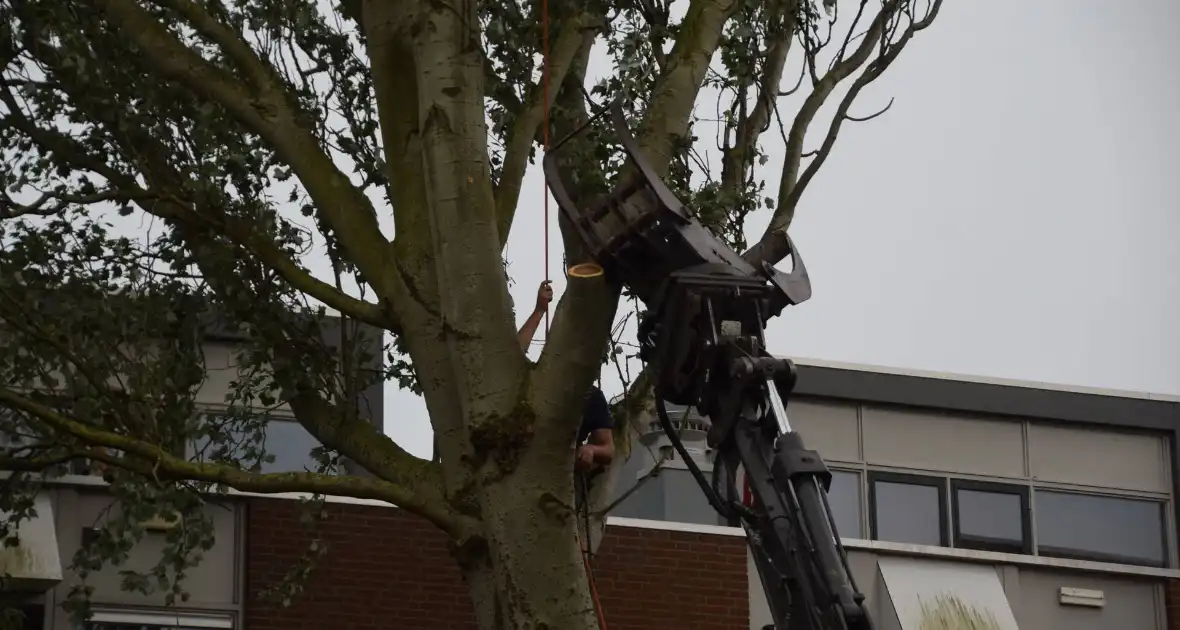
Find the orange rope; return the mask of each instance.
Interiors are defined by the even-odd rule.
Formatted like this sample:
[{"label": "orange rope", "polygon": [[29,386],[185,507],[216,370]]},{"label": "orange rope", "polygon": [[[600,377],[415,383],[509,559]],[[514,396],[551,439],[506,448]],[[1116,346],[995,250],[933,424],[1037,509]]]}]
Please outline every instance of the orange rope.
[{"label": "orange rope", "polygon": [[[550,128],[549,119],[549,23],[548,0],[542,0],[542,73],[543,95],[543,118],[542,123],[543,146],[546,155],[548,153],[550,140],[549,135]],[[543,237],[544,251],[544,263],[545,279],[549,280],[549,196],[547,188],[543,181],[542,185],[544,201],[544,233]],[[544,338],[547,343],[550,325],[549,309],[545,310],[545,333]]]},{"label": "orange rope", "polygon": [[590,564],[589,559],[589,551],[584,549],[583,554],[584,565],[586,570],[591,591],[592,599],[594,605],[596,616],[601,630],[607,630],[607,627],[602,608],[596,588],[596,584]]},{"label": "orange rope", "polygon": [[581,484],[582,491],[581,493],[580,510],[585,518],[585,525],[586,545],[582,544],[581,535],[576,536],[581,553],[591,593],[592,601],[600,630],[607,630],[606,620],[597,590],[596,583],[591,562],[590,539],[592,535],[588,510],[589,488],[583,477],[579,474],[574,482]]},{"label": "orange rope", "polygon": [[[542,0],[542,87],[543,91],[542,126],[543,145],[546,155],[549,149],[550,141],[549,105],[549,23],[548,0]],[[582,555],[597,619],[601,630],[607,630],[606,624],[589,560],[589,552],[587,548]],[[545,278],[549,280],[549,194],[547,188],[543,182],[544,231],[543,236]],[[550,325],[549,311],[545,311],[545,339],[547,342]]]}]

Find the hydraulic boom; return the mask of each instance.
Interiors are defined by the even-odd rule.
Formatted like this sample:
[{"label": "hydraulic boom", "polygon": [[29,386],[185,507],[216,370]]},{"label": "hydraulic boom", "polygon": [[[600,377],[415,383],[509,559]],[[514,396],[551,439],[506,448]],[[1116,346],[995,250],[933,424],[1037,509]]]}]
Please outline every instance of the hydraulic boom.
[{"label": "hydraulic boom", "polygon": [[[620,101],[609,109],[613,129],[629,160],[622,184],[587,210],[574,205],[559,172],[560,148],[599,119],[601,113],[555,145],[543,158],[547,183],[564,216],[609,278],[629,287],[649,309],[639,325],[640,355],[654,367],[657,411],[661,425],[715,510],[734,525],[744,527],[774,621],[774,630],[869,630],[873,627],[851,573],[826,497],[832,475],[819,453],[807,449],[789,422],[786,407],[797,376],[792,361],[773,357],[765,348],[764,327],[786,307],[806,301],[812,293],[805,265],[789,239],[793,269],[787,274],[767,263],[755,268],[698,222],[653,171],[631,133]],[[686,452],[666,412],[665,402],[695,407],[713,422],[707,441],[717,454],[710,480]],[[741,501],[735,484],[737,466],[743,467],[754,500],[748,506]]]}]

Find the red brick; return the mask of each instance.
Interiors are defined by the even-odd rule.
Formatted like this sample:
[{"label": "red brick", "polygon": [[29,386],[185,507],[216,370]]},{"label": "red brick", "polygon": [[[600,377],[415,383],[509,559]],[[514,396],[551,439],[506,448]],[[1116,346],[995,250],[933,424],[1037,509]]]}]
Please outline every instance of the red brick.
[{"label": "red brick", "polygon": [[[325,628],[348,628],[352,630],[395,630],[475,629],[474,617],[465,584],[447,549],[445,537],[422,519],[399,510],[373,506],[331,504],[317,534],[329,544],[328,551],[295,603],[286,609],[259,601],[258,594],[283,576],[305,550],[311,537],[298,522],[299,503],[289,500],[254,498],[249,500],[246,539],[247,595],[246,630],[321,630]],[[614,526],[610,528],[591,566],[608,627],[612,630],[729,630],[749,626],[745,544],[742,538]]]},{"label": "red brick", "polygon": [[1167,630],[1180,630],[1180,579],[1168,579],[1166,585],[1165,590],[1166,612],[1167,619],[1166,624]]}]

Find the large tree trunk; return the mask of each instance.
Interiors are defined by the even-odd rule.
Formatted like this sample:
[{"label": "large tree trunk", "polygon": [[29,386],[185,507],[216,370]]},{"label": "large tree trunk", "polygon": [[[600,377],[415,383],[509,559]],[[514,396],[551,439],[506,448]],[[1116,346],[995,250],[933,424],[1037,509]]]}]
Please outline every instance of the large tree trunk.
[{"label": "large tree trunk", "polygon": [[514,472],[485,486],[479,491],[486,543],[460,556],[460,566],[469,585],[480,630],[596,630],[598,625],[577,537],[575,513],[572,508],[573,488],[571,467],[554,461],[551,457],[535,457],[529,454]]},{"label": "large tree trunk", "polygon": [[577,537],[573,482],[573,444],[584,396],[600,364],[620,290],[601,279],[571,282],[555,311],[546,348],[537,364],[531,364],[519,348],[501,264],[501,245],[487,147],[482,51],[472,25],[478,23],[477,2],[434,4],[367,0],[362,9],[394,199],[397,272],[408,297],[395,306],[438,441],[442,482],[451,508],[478,523],[457,548],[458,561],[468,583],[481,630],[592,630],[598,627]]}]

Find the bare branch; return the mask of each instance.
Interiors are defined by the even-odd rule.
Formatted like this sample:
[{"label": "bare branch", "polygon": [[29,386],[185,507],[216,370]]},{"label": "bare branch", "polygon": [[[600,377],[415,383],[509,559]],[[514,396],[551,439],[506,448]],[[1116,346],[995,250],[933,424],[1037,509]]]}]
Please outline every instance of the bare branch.
[{"label": "bare branch", "polygon": [[784,166],[781,178],[778,205],[771,225],[777,228],[781,213],[785,212],[783,202],[790,194],[798,174],[806,133],[812,121],[831,93],[840,83],[868,61],[878,41],[882,36],[890,14],[902,0],[886,0],[885,4],[873,21],[869,36],[865,37],[852,55],[839,63],[822,77],[805,100],[794,120],[789,133]]},{"label": "bare branch", "polygon": [[864,117],[857,117],[850,115],[845,115],[844,118],[849,121],[856,122],[867,122],[884,114],[889,110],[894,102],[895,98],[890,98],[890,102],[881,109],[874,113]]},{"label": "bare branch", "polygon": [[[868,120],[882,114],[884,110],[866,118],[858,119],[849,115],[849,109],[862,89],[881,75],[896,58],[914,34],[930,25],[939,10],[942,0],[935,0],[925,18],[910,25],[896,42],[890,42],[900,16],[909,12],[908,0],[885,0],[882,8],[874,18],[865,36],[851,56],[837,63],[820,81],[805,101],[793,123],[788,138],[785,164],[782,172],[777,206],[769,224],[758,242],[742,256],[756,266],[764,262],[776,263],[788,254],[785,236],[803,192],[825,161],[834,144],[842,123],[847,120]],[[808,128],[827,98],[839,83],[863,66],[863,70],[839,104],[822,146],[814,152],[804,153],[803,146]],[[815,157],[800,175],[802,160],[810,155]],[[875,50],[879,51],[877,57],[869,62]]]},{"label": "bare branch", "polygon": [[[913,23],[903,33],[897,42],[883,46],[880,55],[869,64],[853,83],[841,101],[831,122],[823,143],[784,203],[791,209],[791,214],[787,216],[788,224],[793,211],[807,186],[823,165],[835,144],[842,125],[845,120],[857,120],[847,114],[863,88],[877,79],[897,58],[916,32],[929,26],[939,11],[942,0],[934,0],[929,14],[921,21]],[[888,107],[868,118],[875,117],[886,111]]]},{"label": "bare branch", "polygon": [[860,0],[856,14],[846,33],[845,39],[842,43],[840,48],[834,56],[829,66],[829,72],[838,63],[844,60],[848,46],[866,35],[866,31],[857,32],[857,28],[867,8],[868,0]]}]

